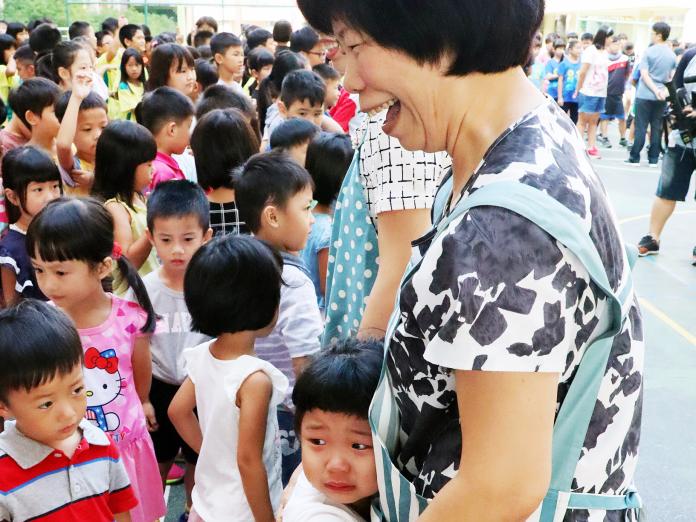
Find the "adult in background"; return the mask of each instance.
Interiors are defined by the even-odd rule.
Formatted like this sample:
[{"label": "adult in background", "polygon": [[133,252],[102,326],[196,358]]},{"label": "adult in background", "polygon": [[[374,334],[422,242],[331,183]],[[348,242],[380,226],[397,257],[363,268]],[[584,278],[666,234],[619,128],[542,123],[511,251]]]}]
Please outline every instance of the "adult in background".
[{"label": "adult in background", "polygon": [[652,44],[645,52],[640,63],[640,78],[635,97],[635,138],[626,163],[638,166],[640,162],[640,155],[644,146],[648,125],[650,129],[650,143],[648,151],[649,167],[657,168],[659,158],[661,150],[662,124],[668,93],[665,85],[671,78],[676,65],[676,58],[667,40],[671,30],[670,26],[664,22],[656,22],[652,28]]},{"label": "adult in background", "polygon": [[289,44],[292,33],[292,27],[290,22],[286,20],[279,20],[274,25],[272,35],[273,33],[273,38],[276,43],[276,54],[284,50],[289,50]]},{"label": "adult in background", "polygon": [[[529,83],[522,68],[527,61],[530,43],[544,16],[544,0],[432,0],[427,3],[390,0],[298,0],[305,18],[319,31],[334,34],[347,56],[345,87],[360,94],[360,107],[367,112],[389,106],[382,130],[408,150],[447,151],[453,160],[452,174],[441,187],[433,213],[437,227],[416,241],[410,268],[399,290],[385,341],[385,372],[369,412],[376,454],[380,513],[386,520],[453,521],[551,520],[579,521],[636,520],[640,501],[631,493],[640,432],[643,350],[640,312],[630,285],[630,270],[613,210],[574,127],[558,105]],[[556,428],[580,435],[566,449]],[[585,421],[567,423],[578,409]],[[571,490],[574,507],[566,512]],[[548,491],[547,504],[537,511]]]}]

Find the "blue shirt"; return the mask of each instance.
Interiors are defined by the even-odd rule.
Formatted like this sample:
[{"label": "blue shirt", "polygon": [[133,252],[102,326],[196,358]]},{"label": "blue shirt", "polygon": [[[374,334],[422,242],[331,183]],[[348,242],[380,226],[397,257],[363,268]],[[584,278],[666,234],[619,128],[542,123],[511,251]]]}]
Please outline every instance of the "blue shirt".
[{"label": "blue shirt", "polygon": [[[646,70],[657,88],[663,88],[665,83],[669,81],[671,73],[676,67],[676,57],[674,53],[667,44],[655,44],[648,48],[643,55],[639,68],[641,71]],[[636,94],[636,99],[657,100],[656,95],[645,85],[645,81],[639,83]]]},{"label": "blue shirt", "polygon": [[[559,76],[563,77],[563,98],[564,102],[578,102],[577,97],[574,97],[574,95],[577,85],[581,64],[579,60],[574,63],[567,58],[559,65],[558,72]],[[554,93],[550,93],[555,100],[558,96],[557,91]]]},{"label": "blue shirt", "polygon": [[312,227],[305,249],[300,252],[300,257],[304,261],[305,267],[309,270],[311,279],[314,285],[318,304],[321,312],[323,313],[325,309],[325,297],[321,290],[319,269],[317,256],[320,251],[330,248],[332,228],[332,217],[326,214],[314,213],[315,221]]},{"label": "blue shirt", "polygon": [[[562,63],[554,58],[551,58],[546,65],[544,77],[550,74],[559,74],[559,68]],[[553,98],[557,98],[558,84],[558,80],[557,78],[554,80],[549,80],[547,89],[547,93],[553,97]]]}]

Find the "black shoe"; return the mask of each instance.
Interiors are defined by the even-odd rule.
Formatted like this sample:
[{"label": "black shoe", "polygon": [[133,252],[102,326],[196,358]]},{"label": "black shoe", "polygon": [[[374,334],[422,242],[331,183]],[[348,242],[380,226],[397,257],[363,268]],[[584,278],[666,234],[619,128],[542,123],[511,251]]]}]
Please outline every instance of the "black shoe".
[{"label": "black shoe", "polygon": [[654,239],[651,235],[645,235],[640,241],[638,245],[639,256],[642,257],[650,255],[655,255],[659,254],[659,242]]},{"label": "black shoe", "polygon": [[612,145],[610,141],[607,136],[599,135],[597,139],[600,145],[606,148],[612,148]]},{"label": "black shoe", "polygon": [[627,147],[628,145],[628,140],[627,142],[626,138],[621,138],[619,142],[619,145],[622,147]]}]

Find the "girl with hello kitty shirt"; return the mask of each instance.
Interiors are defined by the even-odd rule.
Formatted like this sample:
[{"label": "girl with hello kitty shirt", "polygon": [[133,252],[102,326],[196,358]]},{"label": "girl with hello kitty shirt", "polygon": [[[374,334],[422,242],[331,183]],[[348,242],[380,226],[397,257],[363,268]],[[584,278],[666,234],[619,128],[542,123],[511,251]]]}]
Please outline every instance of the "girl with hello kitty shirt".
[{"label": "girl with hello kitty shirt", "polygon": [[[130,513],[132,522],[152,522],[165,515],[166,509],[155,453],[148,430],[157,429],[154,410],[148,399],[151,381],[151,362],[149,339],[155,325],[155,315],[141,279],[132,264],[123,256],[114,240],[112,216],[101,203],[91,198],[60,198],[47,205],[32,221],[27,234],[27,249],[36,273],[38,285],[47,297],[73,320],[78,329],[85,354],[84,377],[87,400],[87,418],[113,437],[117,445],[139,503]],[[103,290],[103,284],[110,277],[114,263],[132,289],[138,303],[123,300]]]}]

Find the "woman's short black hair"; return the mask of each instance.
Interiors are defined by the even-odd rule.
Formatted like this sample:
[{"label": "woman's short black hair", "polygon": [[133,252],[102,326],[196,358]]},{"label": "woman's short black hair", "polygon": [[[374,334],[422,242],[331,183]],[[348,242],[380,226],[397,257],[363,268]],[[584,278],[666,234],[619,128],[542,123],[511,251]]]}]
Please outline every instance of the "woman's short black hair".
[{"label": "woman's short black hair", "polygon": [[[51,181],[61,182],[61,176],[55,163],[48,154],[32,146],[23,146],[8,151],[2,159],[3,184],[5,189],[10,189],[17,195],[21,207],[25,208],[27,188],[31,182],[41,183]],[[5,203],[7,209],[9,221],[13,223],[17,221],[21,214],[21,209],[15,206],[8,198]]]},{"label": "woman's short black hair", "polygon": [[291,118],[280,123],[273,131],[270,137],[270,146],[272,150],[277,148],[286,149],[311,142],[320,130],[318,127],[311,122],[302,118]]},{"label": "woman's short black hair", "polygon": [[[333,34],[333,21],[340,21],[371,38],[381,46],[403,52],[421,64],[438,62],[444,58],[451,60],[447,75],[464,75],[475,72],[486,73],[500,72],[516,66],[525,66],[532,40],[543,19],[544,13],[544,0],[431,0],[426,3],[415,0],[403,1],[347,0],[298,0],[298,6],[310,24],[322,33]],[[388,13],[389,23],[384,22]]]},{"label": "woman's short black hair", "polygon": [[232,108],[237,109],[245,115],[250,120],[254,119],[256,116],[252,103],[248,97],[234,91],[226,85],[220,84],[214,84],[205,89],[202,96],[199,100],[196,107],[196,119],[200,120],[208,113],[216,109],[227,109]]},{"label": "woman's short black hair", "polygon": [[319,41],[319,36],[315,30],[308,26],[306,26],[292,33],[290,40],[290,49],[295,52],[309,52],[316,46]]},{"label": "woman's short black hair", "polygon": [[300,434],[303,417],[308,412],[315,409],[332,413],[339,413],[367,420],[369,407],[379,382],[383,358],[383,341],[350,338],[334,343],[314,357],[299,376],[293,390],[292,399],[296,409],[295,416],[295,425],[296,433]]},{"label": "woman's short black hair", "polygon": [[5,34],[0,34],[0,65],[7,65],[4,60],[4,51],[11,49],[17,49],[17,43],[15,39],[11,35]]},{"label": "woman's short black hair", "polygon": [[44,78],[32,78],[23,82],[17,87],[11,90],[8,97],[8,103],[13,112],[29,130],[31,126],[26,118],[26,112],[30,111],[37,115],[41,115],[44,109],[55,104],[60,95],[60,90],[56,83]]},{"label": "woman's short black hair", "polygon": [[194,108],[190,99],[186,96],[174,88],[164,86],[156,89],[146,94],[143,98],[136,113],[138,121],[151,132],[153,136],[156,136],[168,122],[174,121],[178,124],[194,115]]},{"label": "woman's short black hair", "polygon": [[147,85],[147,90],[153,90],[168,84],[170,71],[174,66],[180,72],[185,64],[190,68],[195,68],[194,59],[186,47],[173,43],[162,43],[154,48],[151,56],[149,74]]},{"label": "woman's short black hair", "polygon": [[326,95],[326,85],[320,76],[312,71],[302,69],[293,71],[288,74],[283,81],[280,94],[280,98],[287,109],[297,101],[302,102],[307,99],[311,106],[323,106]]},{"label": "woman's short black hair", "polygon": [[201,247],[193,256],[186,271],[184,283],[184,292],[187,308],[191,316],[191,329],[213,337],[226,333],[260,330],[268,326],[273,320],[279,305],[282,280],[282,259],[272,247],[252,237],[227,235],[215,238]]},{"label": "woman's short black hair", "polygon": [[[107,104],[101,96],[92,90],[80,103],[79,112],[96,108],[101,108],[107,111]],[[58,119],[61,123],[73,91],[68,90],[63,93],[55,104],[55,112]]]},{"label": "woman's short black hair", "polygon": [[267,30],[262,28],[259,28],[252,31],[248,34],[247,40],[247,44],[249,51],[253,50],[257,47],[265,45],[268,40],[273,38],[272,33]]},{"label": "woman's short black hair", "polygon": [[150,232],[154,233],[155,219],[178,218],[189,216],[195,216],[199,223],[204,233],[210,228],[210,210],[208,201],[202,188],[197,184],[188,180],[170,180],[157,185],[149,197],[147,203],[147,225]]},{"label": "woman's short black hair", "polygon": [[203,92],[209,87],[218,83],[219,79],[219,75],[216,67],[207,60],[203,58],[195,59],[196,81],[201,84]]},{"label": "woman's short black hair", "polygon": [[30,391],[60,375],[70,374],[83,360],[83,351],[81,341],[73,323],[59,308],[42,301],[31,299],[24,299],[15,306],[0,310],[0,350],[2,354],[2,364],[0,364],[0,402],[7,406],[9,393],[18,390]]},{"label": "woman's short black hair", "polygon": [[283,209],[289,199],[307,187],[313,187],[313,181],[308,172],[287,154],[281,151],[270,152],[257,154],[248,160],[241,171],[235,177],[235,199],[241,219],[248,224],[250,230],[254,233],[258,232],[261,226],[261,215],[264,208],[269,205],[274,205]]},{"label": "woman's short black hair", "polygon": [[199,183],[205,190],[223,187],[234,189],[233,170],[241,166],[253,155],[258,152],[260,145],[257,137],[253,129],[239,110],[235,109],[216,109],[204,115],[198,122],[191,137],[191,148],[194,154]]},{"label": "woman's short black hair", "polygon": [[95,158],[94,181],[91,194],[104,200],[118,197],[124,203],[130,206],[136,193],[135,184],[135,171],[140,164],[154,160],[157,150],[157,145],[151,133],[143,126],[134,122],[126,120],[116,120],[108,124],[104,129],[97,142]]},{"label": "woman's short black hair", "polygon": [[142,56],[138,50],[133,48],[126,48],[123,53],[120,66],[121,77],[121,81],[126,83],[129,81],[129,77],[126,71],[126,66],[128,62],[131,58],[135,59],[137,63],[141,65],[141,73],[138,79],[144,86],[146,79],[146,74],[144,61]]},{"label": "woman's short black hair", "polygon": [[306,167],[315,183],[314,197],[320,205],[330,206],[336,199],[344,178],[353,158],[354,152],[349,136],[343,133],[322,133],[310,143],[307,152]]}]

